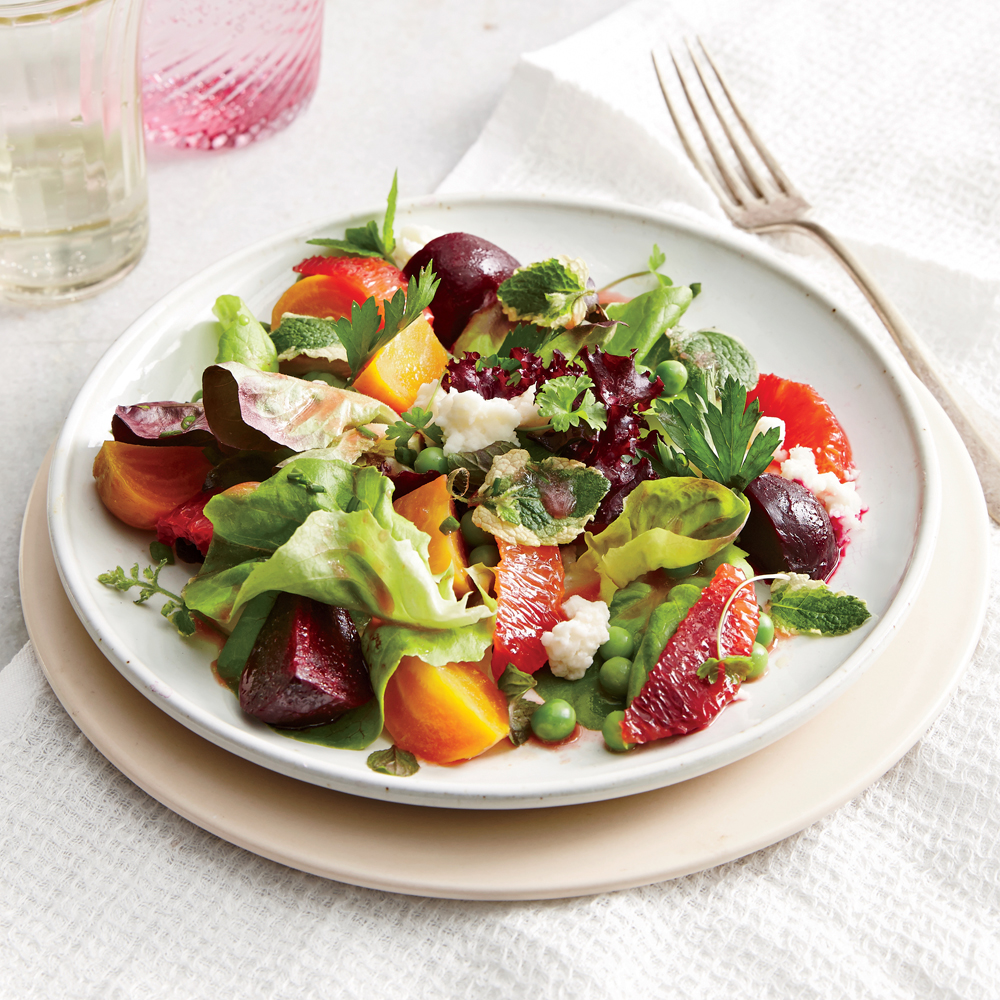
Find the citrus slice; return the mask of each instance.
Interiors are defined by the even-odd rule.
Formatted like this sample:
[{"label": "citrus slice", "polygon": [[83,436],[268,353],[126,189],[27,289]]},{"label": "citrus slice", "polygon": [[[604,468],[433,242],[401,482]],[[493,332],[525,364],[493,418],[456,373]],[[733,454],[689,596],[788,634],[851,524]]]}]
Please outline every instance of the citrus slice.
[{"label": "citrus slice", "polygon": [[853,469],[852,451],[847,436],[830,407],[811,385],[787,380],[772,374],[761,374],[756,387],[748,395],[748,404],[755,399],[759,402],[762,415],[781,419],[785,426],[785,439],[782,447],[786,450],[798,446],[808,447],[814,452],[818,473],[834,472],[841,481],[846,480]]},{"label": "citrus slice", "polygon": [[[641,691],[625,712],[622,728],[624,743],[640,743],[691,732],[706,727],[735,696],[740,684],[724,670],[718,670],[714,681],[698,676],[697,671],[707,659],[718,657],[717,639],[720,617],[727,601],[745,577],[741,571],[728,564],[722,564],[667,644]],[[721,656],[750,656],[758,626],[759,613],[753,586],[741,590],[728,609],[722,633]]]}]

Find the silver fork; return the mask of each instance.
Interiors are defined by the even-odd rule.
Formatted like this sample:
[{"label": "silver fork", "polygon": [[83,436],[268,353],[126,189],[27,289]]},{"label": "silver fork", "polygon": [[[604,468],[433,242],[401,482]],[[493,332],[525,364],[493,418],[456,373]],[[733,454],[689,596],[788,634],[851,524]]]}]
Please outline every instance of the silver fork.
[{"label": "silver fork", "polygon": [[[654,52],[653,61],[666,104],[689,157],[711,187],[731,220],[741,228],[756,234],[796,229],[817,239],[839,260],[869,301],[918,379],[930,390],[954,424],[969,451],[983,487],[990,516],[1000,523],[1000,430],[993,418],[962,389],[942,375],[942,366],[877,285],[874,279],[838,238],[808,216],[810,207],[760,140],[735,101],[728,85],[703,43],[698,39],[700,55],[686,42],[694,73],[684,70],[671,50],[671,59],[684,94],[716,172],[709,166],[678,114]],[[713,116],[730,148],[721,148],[708,124]],[[732,127],[719,104],[727,105],[740,127]],[[764,169],[755,162],[750,150],[755,151]],[[708,100],[694,96],[698,89]]]}]

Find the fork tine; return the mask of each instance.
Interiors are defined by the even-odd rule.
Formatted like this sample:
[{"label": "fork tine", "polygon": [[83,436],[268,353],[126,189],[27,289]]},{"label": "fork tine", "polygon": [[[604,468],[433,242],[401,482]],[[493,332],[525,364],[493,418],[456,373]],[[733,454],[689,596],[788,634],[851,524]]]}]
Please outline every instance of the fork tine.
[{"label": "fork tine", "polygon": [[[671,51],[671,58],[677,75],[695,121],[698,126],[705,144],[730,194],[732,200],[738,207],[747,205],[753,200],[753,196],[745,184],[731,168],[726,158],[721,152],[703,118],[675,54]],[[667,91],[661,75],[660,84],[666,99]],[[671,112],[676,124],[677,116]],[[705,174],[707,168],[702,166],[702,170]],[[709,170],[706,176],[712,176]]]},{"label": "fork tine", "polygon": [[[710,88],[701,64],[689,40],[685,39],[685,44],[692,64],[698,76],[704,91],[723,131],[745,172],[755,196],[765,197],[766,182],[757,167],[748,156],[742,141],[735,136],[717,101],[712,88]],[[698,37],[697,42],[708,59],[703,42]]]},{"label": "fork tine", "polygon": [[[735,116],[760,157],[772,174],[780,190],[791,196],[802,197],[766,147],[742,112],[731,92],[724,77],[700,37],[696,37],[698,44],[721,87]],[[750,175],[748,164],[738,145],[733,141],[732,136],[706,86],[709,97],[741,162]],[[702,76],[703,86],[705,82]]]},{"label": "fork tine", "polygon": [[724,206],[737,208],[738,204],[730,191],[724,188],[694,145],[689,136],[677,113],[664,80],[655,52],[652,52],[652,58],[659,85],[675,127],[689,157],[712,189],[715,195]]}]

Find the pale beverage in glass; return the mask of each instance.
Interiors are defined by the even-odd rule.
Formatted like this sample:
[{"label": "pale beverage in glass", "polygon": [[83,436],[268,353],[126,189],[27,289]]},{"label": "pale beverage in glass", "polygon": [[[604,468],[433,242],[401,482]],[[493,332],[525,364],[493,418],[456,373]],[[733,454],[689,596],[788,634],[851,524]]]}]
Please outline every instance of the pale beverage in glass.
[{"label": "pale beverage in glass", "polygon": [[147,240],[147,200],[138,65],[138,38],[142,0],[89,0],[71,5],[64,0],[25,0],[13,3],[0,2],[0,296],[21,301],[61,301],[89,295],[124,275],[139,259]]}]

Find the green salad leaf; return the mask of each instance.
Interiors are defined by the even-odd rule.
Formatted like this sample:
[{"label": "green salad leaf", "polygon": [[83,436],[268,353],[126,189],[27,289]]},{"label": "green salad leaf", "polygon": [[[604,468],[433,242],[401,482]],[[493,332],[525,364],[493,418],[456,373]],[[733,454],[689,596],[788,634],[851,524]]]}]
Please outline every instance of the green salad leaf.
[{"label": "green salad leaf", "polygon": [[551,545],[566,544],[576,538],[596,512],[611,483],[599,472],[573,460],[555,457],[533,462],[525,449],[515,449],[496,457],[476,497],[478,504],[472,521],[482,529],[515,544],[532,545]]},{"label": "green salad leaf", "polygon": [[213,311],[222,327],[216,363],[237,362],[248,367],[268,372],[278,372],[278,358],[274,343],[260,322],[255,318],[241,298],[233,295],[224,295],[217,298]]},{"label": "green salad leaf", "polygon": [[[719,389],[727,379],[734,378],[749,390],[757,384],[758,370],[754,357],[740,340],[719,330],[711,329],[691,331],[677,329],[671,334],[668,357],[655,357],[655,363],[668,358],[681,361],[688,372],[688,396],[693,399],[693,393],[713,399],[717,397]],[[654,359],[650,356],[645,363],[653,365]]]},{"label": "green salad leaf", "polygon": [[576,680],[569,680],[553,675],[546,665],[534,675],[537,683],[537,692],[544,700],[563,699],[570,703],[574,708],[578,722],[584,729],[600,731],[609,712],[622,710],[625,706],[623,702],[609,697],[599,684],[600,662],[595,661],[586,671],[584,675]]},{"label": "green salad leaf", "polygon": [[604,349],[609,353],[624,356],[635,350],[635,363],[647,363],[646,359],[651,350],[662,341],[666,341],[662,350],[669,351],[669,341],[666,337],[667,331],[675,326],[694,298],[688,286],[679,286],[658,284],[656,288],[641,294],[624,303],[610,303],[604,307],[608,317],[616,321],[617,325],[604,343]]},{"label": "green salad leaf", "polygon": [[581,323],[596,300],[596,293],[588,287],[589,271],[585,262],[579,259],[561,256],[534,263],[518,269],[498,287],[497,296],[508,319],[515,322],[532,323],[542,327],[570,327]]},{"label": "green salad leaf", "polygon": [[317,238],[310,239],[306,243],[332,248],[339,255],[365,257],[380,257],[393,264],[392,254],[396,246],[393,229],[398,187],[398,170],[394,174],[393,181],[387,199],[387,206],[380,233],[377,223],[373,220],[368,222],[365,226],[345,229],[345,239]]},{"label": "green salad leaf", "polygon": [[789,574],[787,580],[776,581],[771,590],[770,611],[775,626],[786,632],[830,636],[843,635],[852,632],[871,618],[865,601],[844,592],[832,592],[824,582],[811,579],[803,574]]},{"label": "green salad leaf", "polygon": [[639,648],[634,655],[629,675],[626,703],[630,704],[638,696],[672,636],[691,608],[701,595],[701,589],[691,584],[678,584],[671,590],[667,601],[655,608],[650,615]]},{"label": "green salad leaf", "polygon": [[277,592],[265,592],[247,604],[221,651],[216,662],[216,670],[219,676],[235,694],[238,690],[241,676],[260,631],[263,627],[278,597]]},{"label": "green salad leaf", "polygon": [[673,569],[699,563],[723,548],[735,539],[749,515],[749,503],[744,497],[709,479],[670,478],[642,482],[626,498],[622,514],[597,536],[586,533],[587,551],[580,557],[581,569],[597,572],[601,578],[601,597],[609,604],[616,591],[646,573],[659,568]]}]

